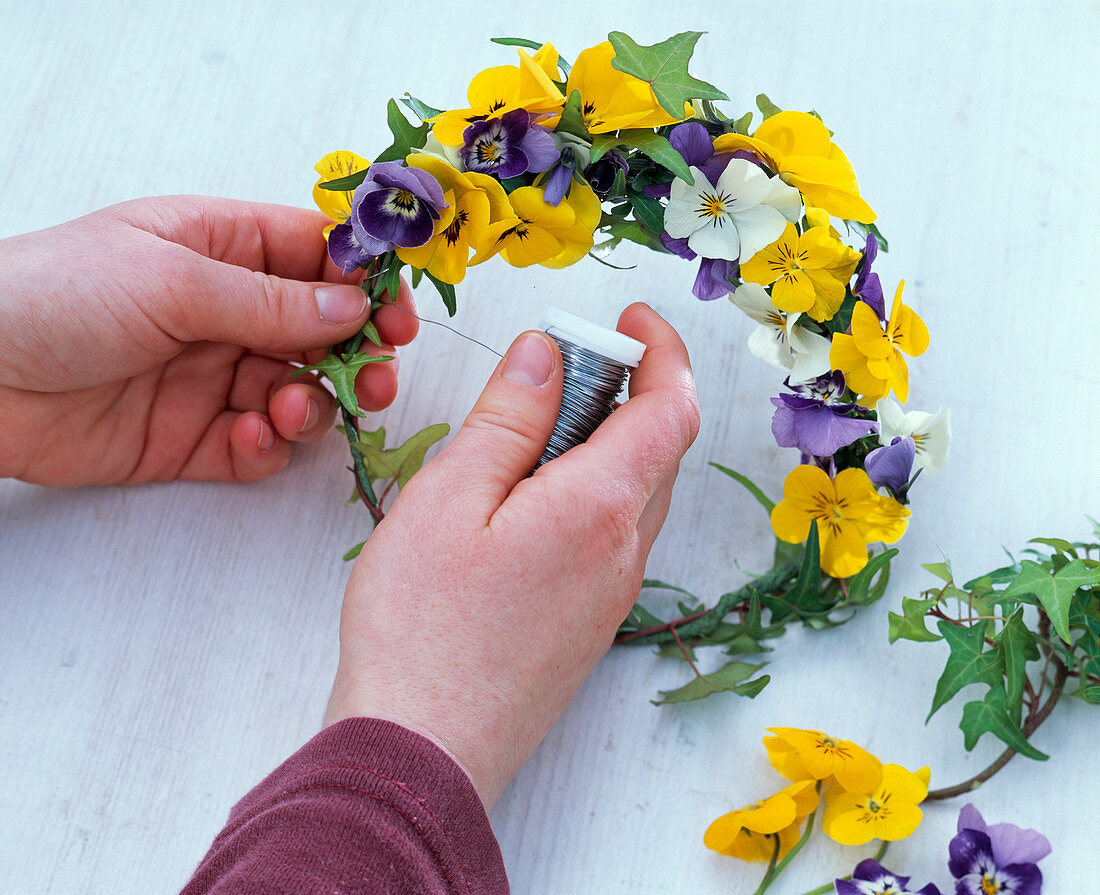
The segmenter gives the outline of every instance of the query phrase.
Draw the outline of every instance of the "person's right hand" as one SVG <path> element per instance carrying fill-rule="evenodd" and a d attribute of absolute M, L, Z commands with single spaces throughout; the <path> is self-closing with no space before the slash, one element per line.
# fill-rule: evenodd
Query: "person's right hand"
<path fill-rule="evenodd" d="M 524 763 L 609 646 L 639 592 L 647 556 L 666 514 L 679 460 L 698 432 L 698 411 L 687 352 L 675 331 L 645 304 L 633 304 L 620 316 L 619 330 L 648 345 L 641 363 L 630 379 L 630 398 L 586 441 L 527 477 L 549 439 L 560 403 L 562 370 L 559 349 L 547 335 L 529 331 L 514 343 L 454 440 L 413 478 L 365 546 L 354 567 L 342 610 L 340 663 L 325 723 L 359 715 L 387 719 L 423 734 L 444 747 L 468 773 L 488 810 Z"/>

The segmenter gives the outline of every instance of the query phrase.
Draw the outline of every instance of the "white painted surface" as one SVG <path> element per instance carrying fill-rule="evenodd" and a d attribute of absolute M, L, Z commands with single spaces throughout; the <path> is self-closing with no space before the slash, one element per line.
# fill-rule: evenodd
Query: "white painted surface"
<path fill-rule="evenodd" d="M 373 154 L 385 146 L 384 101 L 407 90 L 436 105 L 456 105 L 475 70 L 509 61 L 511 51 L 486 43 L 493 34 L 551 37 L 568 57 L 619 28 L 647 44 L 684 28 L 707 30 L 692 69 L 732 94 L 730 109 L 749 109 L 760 90 L 786 107 L 819 109 L 851 159 L 893 249 L 877 264 L 889 292 L 898 277 L 934 335 L 930 352 L 913 362 L 911 408 L 953 407 L 956 441 L 948 470 L 916 487 L 915 514 L 887 599 L 838 632 L 791 631 L 770 658 L 773 683 L 755 702 L 723 696 L 699 705 L 657 709 L 647 699 L 683 679 L 683 669 L 641 650 L 616 651 L 600 668 L 492 814 L 516 893 L 751 892 L 760 871 L 705 851 L 700 836 L 711 818 L 779 787 L 759 744 L 766 725 L 824 726 L 906 766 L 932 765 L 934 786 L 967 777 L 1000 751 L 991 741 L 966 756 L 955 724 L 962 701 L 921 724 L 944 653 L 938 646 L 886 645 L 886 612 L 930 582 L 919 566 L 946 549 L 963 575 L 983 570 L 1034 535 L 1084 536 L 1086 512 L 1100 512 L 1095 402 L 1096 324 L 1098 6 L 1090 5 L 698 3 L 686 8 L 617 0 L 603 4 L 382 5 L 0 3 L 0 237 L 52 224 L 128 197 L 184 191 L 308 205 L 314 160 L 335 147 Z M 365 520 L 340 505 L 348 490 L 341 440 L 332 437 L 272 481 L 245 487 L 193 484 L 63 492 L 0 482 L 0 888 L 9 893 L 172 892 L 182 885 L 239 796 L 317 730 L 335 663 L 338 607 L 347 570 L 338 557 L 362 532 Z M 640 268 L 619 273 L 588 261 L 560 273 L 485 265 L 462 285 L 456 325 L 501 349 L 551 303 L 608 324 L 630 299 L 646 299 L 680 328 L 695 360 L 704 417 L 702 437 L 685 462 L 669 523 L 652 556 L 650 574 L 685 585 L 710 600 L 764 565 L 770 544 L 765 517 L 745 494 L 705 465 L 712 458 L 745 471 L 774 494 L 797 456 L 772 445 L 768 425 L 778 378 L 743 349 L 751 324 L 725 301 L 702 306 L 691 297 L 692 266 L 635 251 L 617 257 Z M 1039 827 L 1056 848 L 1043 867 L 1050 892 L 1078 890 L 1095 872 L 1097 710 L 1069 700 L 1033 739 L 1051 761 L 1016 760 L 975 799 L 988 818 Z M 437 421 L 460 422 L 495 362 L 490 354 L 429 326 L 404 356 L 402 394 L 383 422 L 397 436 Z M 893 848 L 888 863 L 951 891 L 944 858 L 957 806 L 933 806 L 915 837 Z M 847 870 L 867 852 L 820 841 L 772 891 L 799 893 Z M 422 289 L 421 310 L 440 319 L 438 300 Z"/>

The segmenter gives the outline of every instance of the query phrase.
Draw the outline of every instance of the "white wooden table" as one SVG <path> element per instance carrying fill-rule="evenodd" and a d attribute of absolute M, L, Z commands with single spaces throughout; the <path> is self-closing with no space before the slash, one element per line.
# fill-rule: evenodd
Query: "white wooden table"
<path fill-rule="evenodd" d="M 914 514 L 887 598 L 838 632 L 791 631 L 770 657 L 773 682 L 754 702 L 727 696 L 681 707 L 653 708 L 648 699 L 683 680 L 684 668 L 643 650 L 617 650 L 603 663 L 492 814 L 515 893 L 751 892 L 760 870 L 704 850 L 700 838 L 711 818 L 779 787 L 759 744 L 766 725 L 825 727 L 907 767 L 933 766 L 933 786 L 968 777 L 1001 751 L 988 737 L 968 756 L 955 726 L 961 701 L 922 724 L 944 653 L 940 646 L 887 645 L 886 612 L 931 582 L 918 566 L 946 549 L 963 576 L 990 568 L 1033 535 L 1085 536 L 1085 513 L 1100 514 L 1096 402 L 1098 187 L 1098 5 L 701 3 L 690 10 L 640 0 L 452 7 L 420 2 L 363 5 L 162 3 L 147 6 L 104 0 L 94 4 L 0 4 L 0 237 L 49 225 L 129 197 L 182 191 L 308 205 L 315 160 L 335 147 L 371 155 L 385 146 L 384 101 L 407 90 L 435 105 L 456 105 L 476 70 L 513 59 L 486 39 L 511 34 L 552 39 L 569 58 L 617 28 L 648 44 L 684 29 L 706 30 L 692 69 L 732 94 L 730 109 L 748 110 L 761 90 L 784 107 L 819 110 L 850 157 L 892 247 L 877 265 L 889 293 L 899 277 L 933 333 L 930 352 L 912 362 L 911 408 L 952 407 L 956 439 L 949 469 L 915 488 Z M 58 491 L 0 482 L 0 888 L 9 893 L 174 892 L 187 878 L 238 797 L 317 730 L 335 665 L 338 607 L 348 569 L 338 557 L 362 535 L 365 519 L 340 505 L 349 487 L 339 437 L 297 455 L 284 475 L 251 487 L 193 484 Z M 690 296 L 693 266 L 627 249 L 615 263 L 641 265 L 620 273 L 587 260 L 563 272 L 485 265 L 462 284 L 456 326 L 501 349 L 552 303 L 608 324 L 629 300 L 646 299 L 681 330 L 695 361 L 704 421 L 648 572 L 712 599 L 766 564 L 771 542 L 765 517 L 746 494 L 706 466 L 712 458 L 747 472 L 774 495 L 798 455 L 773 445 L 768 426 L 779 378 L 743 347 L 752 324 L 725 301 L 702 305 Z M 1016 760 L 974 799 L 987 817 L 1042 829 L 1056 849 L 1043 866 L 1048 892 L 1077 891 L 1095 875 L 1097 711 L 1070 699 L 1033 738 L 1051 761 Z M 398 436 L 439 420 L 459 424 L 494 364 L 492 355 L 430 325 L 404 355 L 400 399 L 381 419 Z M 919 833 L 891 849 L 889 864 L 950 891 L 945 857 L 958 804 L 931 806 Z M 867 852 L 819 839 L 773 891 L 799 893 L 846 871 Z M 445 317 L 430 288 L 419 295 L 425 316 Z"/>

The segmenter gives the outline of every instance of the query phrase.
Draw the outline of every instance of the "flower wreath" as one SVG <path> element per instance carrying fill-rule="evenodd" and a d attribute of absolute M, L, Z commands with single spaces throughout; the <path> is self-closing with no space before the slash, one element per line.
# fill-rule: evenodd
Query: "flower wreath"
<path fill-rule="evenodd" d="M 696 679 L 662 701 L 698 698 L 723 689 L 754 696 L 768 680 L 753 663 L 732 661 L 715 673 L 702 675 L 694 665 L 691 646 L 722 643 L 730 654 L 757 652 L 793 618 L 820 628 L 837 623 L 839 610 L 872 602 L 884 590 L 894 549 L 871 554 L 869 544 L 897 542 L 909 523 L 908 492 L 918 475 L 936 473 L 945 463 L 950 417 L 901 409 L 910 388 L 905 356 L 921 355 L 930 344 L 926 324 L 903 300 L 900 282 L 888 308 L 874 261 L 887 247 L 848 160 L 817 113 L 781 110 L 762 94 L 756 100 L 764 120 L 750 133 L 753 113 L 729 119 L 714 105 L 728 96 L 688 73 L 688 63 L 701 32 L 684 32 L 647 48 L 618 31 L 581 53 L 571 67 L 551 44 L 506 37 L 494 42 L 518 47 L 518 64 L 488 67 L 470 81 L 466 107 L 441 111 L 407 94 L 401 101 L 421 122 L 414 126 L 391 98 L 387 118 L 394 142 L 371 162 L 350 151 L 329 152 L 316 166 L 315 202 L 332 222 L 324 231 L 331 259 L 346 273 L 366 269 L 364 287 L 375 306 L 396 293 L 400 271 L 408 266 L 413 287 L 428 278 L 452 315 L 467 268 L 498 256 L 513 266 L 567 267 L 587 255 L 604 256 L 624 240 L 699 262 L 692 293 L 705 302 L 725 296 L 760 325 L 749 337 L 750 352 L 787 373 L 771 427 L 777 442 L 802 453 L 777 504 L 738 472 L 713 464 L 746 486 L 767 510 L 777 539 L 774 569 L 706 609 L 695 598 L 680 604 L 682 616 L 666 622 L 638 605 L 620 630 L 619 642 L 664 643 L 691 664 Z M 390 358 L 362 353 L 363 341 L 380 342 L 370 322 L 357 337 L 334 348 L 314 369 L 333 381 L 355 469 L 357 493 L 377 523 L 389 489 L 402 487 L 448 427 L 430 426 L 396 448 L 386 448 L 384 430 L 360 434 L 353 378 L 365 364 Z"/>

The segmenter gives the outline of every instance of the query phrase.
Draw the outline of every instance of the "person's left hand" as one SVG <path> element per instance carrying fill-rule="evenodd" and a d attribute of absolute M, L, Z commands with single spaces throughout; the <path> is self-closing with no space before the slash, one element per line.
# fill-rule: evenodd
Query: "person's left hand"
<path fill-rule="evenodd" d="M 53 228 L 0 241 L 0 475 L 55 486 L 195 479 L 250 482 L 278 472 L 289 459 L 292 442 L 318 441 L 331 428 L 333 399 L 315 377 L 305 374 L 292 378 L 293 363 L 317 362 L 329 347 L 353 335 L 368 319 L 369 307 L 357 277 L 343 277 L 329 260 L 321 230 L 327 219 L 319 213 L 289 207 L 197 197 L 165 197 L 127 202 Z M 366 365 L 355 387 L 364 410 L 380 410 L 393 400 L 397 388 L 396 361 Z M 370 351 L 389 355 L 416 335 L 418 320 L 397 308 L 383 307 L 371 316 L 384 345 Z M 412 293 L 403 282 L 396 302 L 411 311 Z"/>

